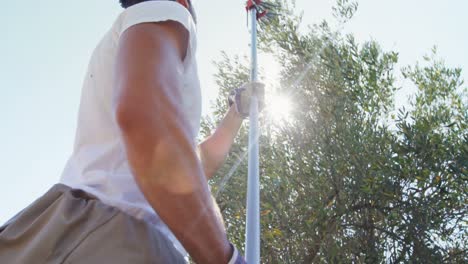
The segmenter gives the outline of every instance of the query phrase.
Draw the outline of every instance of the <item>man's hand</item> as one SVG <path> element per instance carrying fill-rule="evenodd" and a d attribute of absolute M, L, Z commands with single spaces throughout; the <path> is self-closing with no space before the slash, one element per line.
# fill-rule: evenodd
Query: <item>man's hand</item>
<path fill-rule="evenodd" d="M 264 101 L 265 95 L 265 85 L 260 82 L 250 82 L 252 83 L 247 83 L 231 92 L 228 98 L 229 106 L 235 105 L 236 112 L 243 118 L 247 118 L 249 116 L 250 106 L 251 97 L 255 96 L 257 97 L 259 108 L 259 112 L 261 112 L 265 105 Z"/>

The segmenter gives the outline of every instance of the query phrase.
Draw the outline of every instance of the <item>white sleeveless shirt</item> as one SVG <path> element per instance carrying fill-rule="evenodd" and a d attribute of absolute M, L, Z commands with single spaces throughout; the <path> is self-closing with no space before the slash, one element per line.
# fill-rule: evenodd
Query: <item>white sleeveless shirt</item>
<path fill-rule="evenodd" d="M 74 147 L 73 152 L 63 172 L 60 182 L 73 188 L 81 189 L 96 196 L 103 202 L 109 205 L 114 206 L 135 217 L 152 223 L 173 241 L 174 245 L 182 254 L 187 255 L 184 249 L 148 203 L 137 186 L 130 169 L 120 131 L 116 122 L 113 103 L 115 96 L 115 89 L 113 85 L 114 67 L 119 39 L 123 32 L 130 27 L 139 23 L 165 21 L 170 20 L 179 22 L 188 30 L 190 37 L 187 53 L 184 63 L 183 86 L 184 92 L 183 105 L 185 113 L 191 123 L 191 130 L 194 141 L 199 131 L 201 112 L 201 94 L 195 57 L 196 47 L 196 27 L 192 17 L 186 8 L 176 2 L 168 1 L 148 1 L 129 7 L 121 13 L 111 28 L 99 43 L 92 55 L 83 85 Z"/>

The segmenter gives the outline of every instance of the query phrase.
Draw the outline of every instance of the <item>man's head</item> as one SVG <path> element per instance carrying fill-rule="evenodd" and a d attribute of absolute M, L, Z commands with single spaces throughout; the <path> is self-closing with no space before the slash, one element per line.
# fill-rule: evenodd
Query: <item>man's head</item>
<path fill-rule="evenodd" d="M 179 3 L 187 8 L 191 14 L 195 22 L 197 21 L 197 19 L 195 11 L 193 6 L 191 2 L 191 0 L 164 0 L 167 1 L 174 1 Z M 135 5 L 142 2 L 153 1 L 165 1 L 163 0 L 119 0 L 120 3 L 123 8 L 127 8 L 131 6 Z"/>

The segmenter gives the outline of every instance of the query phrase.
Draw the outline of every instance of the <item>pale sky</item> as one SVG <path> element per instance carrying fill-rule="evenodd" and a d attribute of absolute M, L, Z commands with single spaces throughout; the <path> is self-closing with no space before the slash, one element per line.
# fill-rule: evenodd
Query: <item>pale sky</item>
<path fill-rule="evenodd" d="M 0 88 L 1 92 L 0 117 L 1 122 L 0 137 L 0 156 L 2 187 L 0 194 L 0 224 L 31 203 L 56 183 L 72 150 L 81 86 L 91 52 L 121 10 L 117 0 L 41 1 L 24 0 L 20 1 L 4 1 L 0 18 L 2 29 L 0 40 Z M 437 45 L 440 57 L 444 58 L 448 65 L 468 69 L 468 36 L 466 28 L 468 24 L 468 0 L 448 0 L 444 1 L 428 0 L 362 0 L 355 18 L 345 27 L 345 31 L 354 33 L 360 42 L 373 39 L 381 43 L 385 50 L 394 50 L 400 53 L 400 66 L 414 63 L 428 53 L 433 45 Z M 200 78 L 203 86 L 204 114 L 209 112 L 209 102 L 216 97 L 217 89 L 213 84 L 213 75 L 216 69 L 211 62 L 219 58 L 221 49 L 230 54 L 248 55 L 248 34 L 243 0 L 194 0 L 199 15 L 199 51 L 198 55 Z M 304 10 L 304 24 L 312 24 L 324 19 L 331 19 L 332 0 L 297 0 L 297 11 Z M 404 89 L 401 94 L 407 94 L 412 90 Z M 465 70 L 462 76 L 468 76 Z"/>

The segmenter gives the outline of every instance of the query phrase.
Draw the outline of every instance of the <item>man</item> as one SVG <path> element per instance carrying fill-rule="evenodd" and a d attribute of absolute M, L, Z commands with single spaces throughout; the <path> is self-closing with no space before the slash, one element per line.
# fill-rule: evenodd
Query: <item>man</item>
<path fill-rule="evenodd" d="M 195 57 L 196 45 L 195 15 L 190 0 L 139 0 L 120 0 L 125 9 L 93 52 L 83 87 L 74 149 L 61 178 L 61 183 L 16 216 L 0 229 L 0 263 L 185 263 L 184 255 L 185 249 L 196 263 L 244 263 L 243 259 L 228 241 L 217 206 L 211 197 L 207 183 L 224 160 L 247 112 L 249 95 L 255 91 L 262 98 L 262 85 L 253 84 L 237 89 L 226 116 L 212 136 L 197 146 L 195 140 L 199 129 L 201 110 L 201 98 Z"/>

